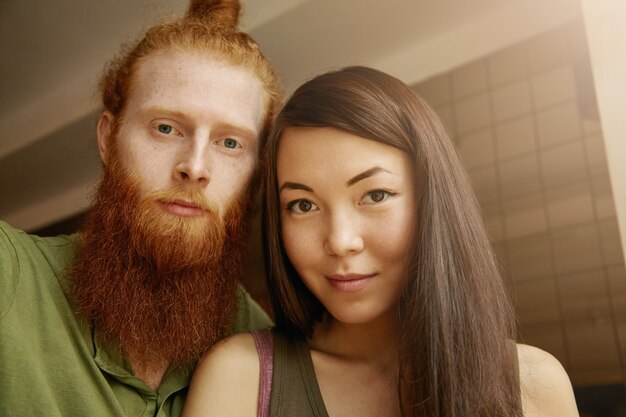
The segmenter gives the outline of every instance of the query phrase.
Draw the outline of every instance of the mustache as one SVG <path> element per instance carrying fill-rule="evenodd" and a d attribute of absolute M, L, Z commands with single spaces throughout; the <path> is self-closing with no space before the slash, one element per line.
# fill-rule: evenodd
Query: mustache
<path fill-rule="evenodd" d="M 208 200 L 200 188 L 187 186 L 182 185 L 172 189 L 166 190 L 160 190 L 146 193 L 142 199 L 145 200 L 162 202 L 168 204 L 183 201 L 189 204 L 191 204 L 212 215 L 218 215 L 219 211 L 215 204 Z"/>

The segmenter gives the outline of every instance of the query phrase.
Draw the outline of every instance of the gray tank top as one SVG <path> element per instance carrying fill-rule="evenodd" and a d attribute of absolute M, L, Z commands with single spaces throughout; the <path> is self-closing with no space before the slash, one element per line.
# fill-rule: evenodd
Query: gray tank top
<path fill-rule="evenodd" d="M 309 348 L 304 338 L 295 339 L 288 338 L 275 330 L 263 329 L 252 332 L 259 354 L 261 369 L 261 384 L 258 413 L 258 417 L 294 417 L 329 417 L 323 401 L 315 373 Z M 267 387 L 263 381 L 267 381 L 271 372 L 271 387 Z M 273 363 L 270 363 L 272 355 L 267 355 L 268 350 L 273 350 Z M 269 397 L 269 415 L 267 411 L 267 397 Z M 267 337 L 270 332 L 272 337 Z"/>
<path fill-rule="evenodd" d="M 304 338 L 295 339 L 286 337 L 275 329 L 251 330 L 259 354 L 260 362 L 260 384 L 258 417 L 329 417 L 325 407 L 312 362 L 310 350 Z M 516 370 L 515 375 L 519 378 L 519 366 L 516 343 L 509 341 Z M 517 403 L 521 405 L 521 394 L 519 386 L 519 379 L 516 380 Z"/>

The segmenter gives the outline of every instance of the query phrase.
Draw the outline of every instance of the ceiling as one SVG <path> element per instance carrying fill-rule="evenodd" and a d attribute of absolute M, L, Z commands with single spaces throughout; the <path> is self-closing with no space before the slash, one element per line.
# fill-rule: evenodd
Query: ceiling
<path fill-rule="evenodd" d="M 170 0 L 110 0 L 95 2 L 80 0 L 0 0 L 0 36 L 3 59 L 0 63 L 0 203 L 0 218 L 20 228 L 31 230 L 76 214 L 87 206 L 89 192 L 100 172 L 94 133 L 98 110 L 95 88 L 104 63 L 118 51 L 120 43 L 131 41 L 152 24 L 167 16 L 183 14 L 187 2 Z M 580 17 L 579 0 L 267 0 L 248 0 L 244 2 L 243 26 L 259 43 L 282 77 L 287 93 L 304 80 L 325 70 L 351 64 L 369 65 L 391 73 L 410 84 L 423 80 Z"/>

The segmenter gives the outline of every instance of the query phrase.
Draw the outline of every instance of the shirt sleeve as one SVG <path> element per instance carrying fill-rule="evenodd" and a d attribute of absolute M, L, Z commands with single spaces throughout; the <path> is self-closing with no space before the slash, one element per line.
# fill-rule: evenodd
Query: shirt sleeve
<path fill-rule="evenodd" d="M 19 273 L 19 264 L 17 258 L 16 251 L 11 236 L 15 234 L 15 230 L 5 223 L 0 221 L 0 320 L 1 322 L 13 305 L 15 299 Z"/>
<path fill-rule="evenodd" d="M 247 332 L 253 329 L 259 329 L 269 327 L 273 325 L 272 321 L 264 310 L 256 303 L 245 289 L 241 286 L 239 286 L 238 293 L 238 311 L 233 325 L 232 332 L 237 333 Z"/>

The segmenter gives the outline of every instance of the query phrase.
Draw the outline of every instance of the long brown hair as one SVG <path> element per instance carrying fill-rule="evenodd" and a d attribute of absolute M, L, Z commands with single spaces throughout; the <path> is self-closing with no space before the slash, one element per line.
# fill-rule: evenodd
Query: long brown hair
<path fill-rule="evenodd" d="M 425 101 L 398 79 L 376 70 L 363 67 L 349 67 L 316 77 L 297 89 L 280 112 L 270 134 L 264 156 L 265 180 L 264 229 L 268 284 L 276 325 L 288 334 L 310 336 L 314 325 L 326 310 L 305 286 L 287 257 L 281 241 L 280 210 L 277 186 L 276 159 L 283 129 L 291 126 L 332 127 L 400 149 L 410 155 L 415 162 L 419 198 L 415 239 L 410 245 L 409 279 L 400 303 L 402 332 L 398 346 L 400 400 L 404 416 L 448 417 L 495 416 L 522 416 L 514 346 L 515 328 L 512 309 L 485 229 L 480 209 L 463 166 L 453 144 L 438 117 Z"/>
<path fill-rule="evenodd" d="M 264 140 L 276 110 L 280 93 L 280 88 L 276 74 L 268 60 L 261 51 L 257 43 L 247 34 L 237 29 L 241 8 L 239 0 L 191 0 L 185 17 L 171 22 L 167 22 L 154 26 L 137 42 L 125 46 L 118 57 L 110 61 L 99 83 L 103 109 L 112 113 L 116 118 L 122 114 L 132 89 L 133 77 L 141 60 L 155 53 L 171 50 L 206 53 L 220 60 L 248 69 L 262 81 L 265 93 L 265 103 L 264 126 L 260 140 Z"/>

